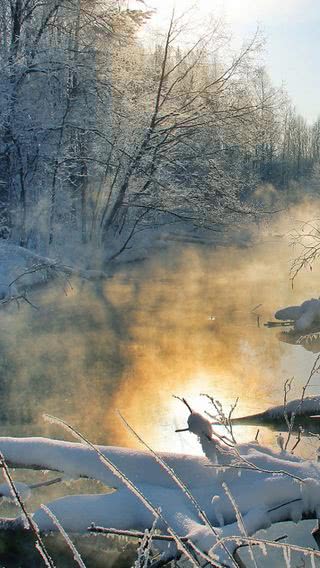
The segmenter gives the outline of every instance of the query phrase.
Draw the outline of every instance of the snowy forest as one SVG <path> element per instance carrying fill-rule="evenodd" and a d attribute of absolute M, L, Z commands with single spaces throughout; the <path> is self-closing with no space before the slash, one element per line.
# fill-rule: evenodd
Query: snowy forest
<path fill-rule="evenodd" d="M 296 113 L 286 93 L 272 84 L 259 60 L 263 42 L 258 33 L 236 51 L 230 49 L 228 32 L 220 21 L 214 21 L 193 44 L 189 39 L 187 22 L 173 18 L 165 35 L 144 42 L 139 32 L 152 14 L 146 9 L 128 10 L 125 2 L 59 0 L 55 1 L 1 1 L 1 163 L 0 167 L 1 237 L 46 255 L 52 244 L 57 247 L 67 239 L 74 242 L 103 248 L 107 257 L 118 255 L 137 231 L 147 230 L 150 226 L 181 219 L 201 227 L 217 228 L 233 222 L 235 217 L 250 212 L 249 202 L 261 184 L 271 184 L 289 199 L 294 199 L 294 187 L 304 179 L 312 186 L 317 183 L 320 151 L 320 122 L 310 125 Z M 260 191 L 257 207 L 264 201 Z"/>
<path fill-rule="evenodd" d="M 6 567 L 157 568 L 161 566 L 231 568 L 320 567 L 320 302 L 318 285 L 320 274 L 320 115 L 313 123 L 299 114 L 285 87 L 274 83 L 263 60 L 267 41 L 259 29 L 240 43 L 218 13 L 198 24 L 193 12 L 171 13 L 165 28 L 152 27 L 155 10 L 141 0 L 0 0 L 0 427 L 0 471 L 0 565 Z"/>

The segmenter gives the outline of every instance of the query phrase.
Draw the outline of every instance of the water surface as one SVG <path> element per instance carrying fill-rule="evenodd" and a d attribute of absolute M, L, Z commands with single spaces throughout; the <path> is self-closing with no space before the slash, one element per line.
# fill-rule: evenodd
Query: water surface
<path fill-rule="evenodd" d="M 0 348 L 1 352 L 1 435 L 45 435 L 67 438 L 68 434 L 42 420 L 44 411 L 59 416 L 74 425 L 95 442 L 136 447 L 138 443 L 122 424 L 117 413 L 118 408 L 144 439 L 157 450 L 200 452 L 198 442 L 189 434 L 175 434 L 175 428 L 186 426 L 187 408 L 172 395 L 184 396 L 195 410 L 213 410 L 201 393 L 207 393 L 220 401 L 227 411 L 239 396 L 235 416 L 257 413 L 283 401 L 283 382 L 294 375 L 292 398 L 299 396 L 316 356 L 308 346 L 290 344 L 279 340 L 279 330 L 265 328 L 264 323 L 272 319 L 275 309 L 318 296 L 319 268 L 301 273 L 292 287 L 289 277 L 291 251 L 284 235 L 263 232 L 257 242 L 243 247 L 174 247 L 141 264 L 121 266 L 111 278 L 97 284 L 74 280 L 71 286 L 55 282 L 45 289 L 33 291 L 32 298 L 39 310 L 23 304 L 18 311 L 15 305 L 1 312 Z M 235 431 L 238 441 L 248 441 L 255 437 L 257 426 L 236 426 Z M 276 432 L 262 427 L 260 431 L 260 441 L 274 444 Z M 306 438 L 300 448 L 304 455 L 313 458 L 315 441 Z M 315 377 L 307 394 L 319 394 L 319 378 Z"/>

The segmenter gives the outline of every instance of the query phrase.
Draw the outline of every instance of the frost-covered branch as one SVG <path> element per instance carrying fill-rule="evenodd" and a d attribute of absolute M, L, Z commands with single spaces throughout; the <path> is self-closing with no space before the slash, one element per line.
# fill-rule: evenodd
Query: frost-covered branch
<path fill-rule="evenodd" d="M 25 527 L 31 530 L 35 538 L 36 544 L 36 548 L 39 552 L 44 561 L 47 568 L 56 568 L 45 546 L 41 536 L 37 525 L 32 517 L 28 512 L 18 490 L 17 489 L 13 480 L 10 473 L 5 460 L 3 456 L 0 451 L 0 466 L 2 469 L 3 475 L 17 504 L 20 508 L 22 512 L 25 522 Z"/>
<path fill-rule="evenodd" d="M 63 497 L 46 504 L 66 532 L 86 532 L 93 522 L 95 527 L 105 527 L 111 531 L 133 531 L 134 536 L 151 528 L 156 512 L 158 519 L 157 527 L 161 534 L 169 538 L 154 540 L 163 557 L 161 562 L 186 554 L 196 563 L 205 559 L 213 564 L 233 565 L 230 558 L 239 544 L 252 537 L 257 530 L 283 521 L 317 517 L 320 506 L 320 466 L 316 461 L 312 463 L 284 451 L 280 454 L 257 443 L 237 444 L 232 448 L 215 438 L 210 421 L 192 410 L 186 401 L 186 406 L 189 412 L 188 431 L 198 437 L 206 458 L 174 454 L 156 453 L 139 437 L 148 452 L 108 447 L 97 447 L 76 431 L 77 436 L 83 443 L 78 444 L 39 438 L 0 438 L 0 448 L 8 463 L 16 467 L 58 470 L 71 477 L 87 477 L 101 481 L 107 486 L 116 488 L 115 492 L 103 495 L 76 495 Z M 55 525 L 41 508 L 33 514 L 40 531 L 56 530 Z M 20 526 L 18 519 L 13 522 L 16 529 Z M 238 525 L 241 516 L 242 530 Z M 223 488 L 228 486 L 228 496 Z"/>

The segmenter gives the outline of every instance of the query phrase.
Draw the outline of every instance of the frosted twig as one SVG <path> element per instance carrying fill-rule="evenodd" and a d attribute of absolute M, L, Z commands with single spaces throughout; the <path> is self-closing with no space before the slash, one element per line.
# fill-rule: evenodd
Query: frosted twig
<path fill-rule="evenodd" d="M 292 551 L 301 553 L 312 557 L 320 558 L 320 552 L 310 548 L 292 544 L 290 543 L 285 543 L 277 542 L 276 540 L 272 541 L 264 539 L 259 539 L 252 537 L 236 536 L 226 536 L 221 539 L 224 543 L 236 541 L 245 544 L 249 544 L 261 546 L 267 546 L 278 549 L 283 551 L 284 548 L 288 548 Z M 213 552 L 217 547 L 219 543 L 213 545 L 211 551 Z M 239 548 L 240 544 L 237 548 Z"/>
<path fill-rule="evenodd" d="M 77 550 L 75 546 L 69 536 L 64 529 L 57 518 L 51 510 L 45 505 L 41 503 L 41 507 L 46 513 L 50 518 L 61 534 L 66 543 L 71 551 L 74 559 L 80 568 L 87 568 L 83 561 L 80 554 Z"/>
<path fill-rule="evenodd" d="M 216 411 L 218 416 L 213 416 L 208 412 L 205 413 L 211 418 L 217 421 L 216 423 L 221 424 L 225 428 L 229 435 L 228 441 L 233 445 L 237 444 L 233 431 L 232 417 L 234 412 L 236 409 L 238 404 L 239 398 L 237 397 L 233 405 L 231 405 L 228 415 L 225 414 L 221 403 L 213 398 L 213 397 L 205 393 L 202 393 L 201 396 L 208 398 L 211 403 Z"/>
<path fill-rule="evenodd" d="M 47 550 L 41 537 L 37 526 L 33 519 L 29 514 L 19 493 L 16 488 L 13 480 L 2 453 L 0 453 L 0 466 L 3 470 L 3 475 L 5 480 L 8 484 L 11 491 L 16 501 L 20 508 L 27 523 L 29 529 L 33 532 L 36 542 L 36 548 L 39 552 L 48 568 L 56 568 Z"/>
<path fill-rule="evenodd" d="M 150 565 L 151 546 L 152 542 L 152 537 L 155 533 L 157 518 L 155 518 L 152 526 L 150 530 L 146 529 L 144 533 L 137 550 L 137 558 L 134 564 L 134 568 L 148 568 Z"/>
<path fill-rule="evenodd" d="M 235 499 L 232 494 L 226 482 L 222 482 L 222 486 L 224 490 L 232 505 L 235 512 L 239 529 L 244 537 L 248 537 L 247 531 L 245 525 L 241 512 L 237 504 Z M 257 565 L 253 552 L 251 543 L 249 543 L 249 545 L 250 555 L 254 564 L 255 568 L 258 568 Z"/>
<path fill-rule="evenodd" d="M 129 538 L 143 538 L 144 533 L 140 531 L 132 531 L 122 530 L 110 528 L 100 527 L 94 525 L 90 527 L 89 526 L 88 531 L 94 533 L 109 535 L 121 536 Z M 180 537 L 181 541 L 185 543 L 191 547 L 200 557 L 207 561 L 207 563 L 217 568 L 225 566 L 223 563 L 218 563 L 215 559 L 215 561 L 202 551 L 187 537 Z M 150 538 L 155 541 L 161 541 L 174 542 L 174 538 L 169 535 L 157 534 L 153 534 Z M 237 562 L 234 560 L 235 566 L 237 566 Z"/>
<path fill-rule="evenodd" d="M 191 414 L 192 414 L 193 411 L 192 410 L 189 404 L 186 400 L 185 398 L 182 398 L 176 395 L 172 395 L 174 399 L 175 397 L 176 399 L 181 401 L 188 409 Z"/>
<path fill-rule="evenodd" d="M 145 533 L 141 531 L 134 531 L 102 527 L 100 526 L 95 526 L 94 524 L 88 528 L 88 532 L 109 535 L 121 536 L 129 538 L 136 538 L 140 539 L 143 538 Z M 169 535 L 155 533 L 149 536 L 153 540 L 166 541 L 170 542 L 174 542 L 174 538 Z M 186 537 L 180 537 L 181 541 L 187 543 L 189 539 Z"/>
<path fill-rule="evenodd" d="M 234 448 L 234 452 L 242 463 L 236 464 L 222 464 L 224 465 L 216 464 L 209 464 L 205 467 L 209 467 L 219 469 L 231 468 L 240 469 L 245 469 L 252 470 L 257 472 L 270 474 L 273 475 L 278 474 L 285 475 L 301 483 L 304 483 L 304 479 L 299 477 L 284 470 L 270 470 L 256 466 L 256 465 L 248 460 L 238 452 L 237 448 Z"/>
<path fill-rule="evenodd" d="M 242 567 L 242 562 L 238 556 L 238 550 L 242 548 L 250 546 L 255 546 L 251 543 L 244 543 L 246 544 L 241 544 L 235 549 L 233 554 L 236 559 L 239 563 L 240 560 Z M 284 534 L 286 535 L 282 535 L 274 539 L 274 542 L 279 542 L 284 539 L 288 537 L 288 535 Z M 264 550 L 265 546 L 263 542 L 259 545 L 263 547 Z M 246 567 L 243 564 L 244 568 Z M 257 546 L 259 546 L 258 543 Z"/>

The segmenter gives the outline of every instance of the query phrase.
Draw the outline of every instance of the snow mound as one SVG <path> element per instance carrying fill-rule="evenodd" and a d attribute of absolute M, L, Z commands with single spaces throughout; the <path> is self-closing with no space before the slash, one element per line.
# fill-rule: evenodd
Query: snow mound
<path fill-rule="evenodd" d="M 290 321 L 294 322 L 294 329 L 298 331 L 305 331 L 316 321 L 320 320 L 320 299 L 313 299 L 305 301 L 299 306 L 291 306 L 278 310 L 275 314 L 275 318 L 282 321 Z"/>

